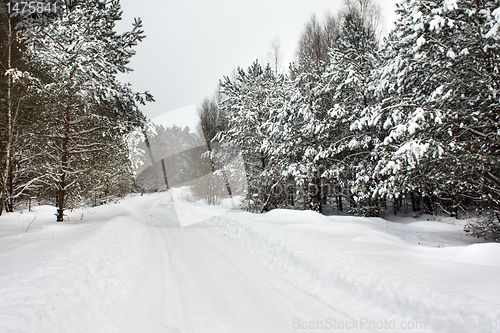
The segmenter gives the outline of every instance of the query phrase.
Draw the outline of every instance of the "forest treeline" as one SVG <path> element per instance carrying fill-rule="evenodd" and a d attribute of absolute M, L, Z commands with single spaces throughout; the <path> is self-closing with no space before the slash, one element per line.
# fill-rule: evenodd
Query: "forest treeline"
<path fill-rule="evenodd" d="M 219 188 L 230 188 L 230 182 L 241 184 L 241 173 L 231 169 L 237 152 L 243 157 L 244 165 L 244 208 L 261 212 L 277 208 L 310 209 L 323 212 L 333 209 L 365 216 L 380 216 L 388 209 L 397 210 L 406 205 L 415 212 L 443 213 L 457 217 L 477 212 L 480 222 L 468 228 L 476 235 L 498 239 L 500 231 L 500 97 L 499 89 L 500 10 L 496 0 L 407 0 L 398 5 L 395 27 L 382 42 L 379 38 L 381 19 L 377 6 L 370 0 L 348 0 L 340 12 L 320 20 L 313 17 L 305 26 L 297 47 L 297 59 L 286 73 L 281 73 L 279 43 L 274 41 L 269 64 L 254 63 L 247 69 L 240 68 L 232 75 L 221 78 L 217 95 L 199 106 L 202 133 L 192 134 L 178 128 L 156 130 L 166 138 L 177 132 L 194 140 L 204 139 L 209 151 L 202 154 L 206 171 L 219 174 Z M 136 19 L 130 32 L 118 33 L 113 28 L 121 14 L 118 0 L 74 1 L 18 15 L 8 15 L 6 1 L 2 0 L 0 44 L 0 140 L 0 210 L 12 211 L 17 202 L 30 199 L 58 206 L 57 221 L 63 221 L 65 209 L 84 204 L 96 205 L 134 190 L 135 182 L 129 143 L 145 132 L 146 119 L 139 109 L 139 105 L 153 100 L 149 92 L 138 93 L 115 78 L 117 74 L 126 72 L 135 47 L 144 37 L 141 21 Z M 217 202 L 209 192 L 211 185 L 198 181 L 208 202 Z M 193 168 L 176 157 L 185 170 Z M 185 177 L 179 176 L 174 182 L 182 183 Z"/>
<path fill-rule="evenodd" d="M 133 189 L 134 183 L 127 139 L 128 135 L 145 124 L 146 119 L 137 106 L 153 99 L 149 92 L 141 93 L 134 92 L 128 84 L 120 83 L 116 74 L 128 72 L 130 59 L 135 54 L 134 47 L 145 37 L 140 19 L 135 21 L 131 30 L 124 33 L 117 33 L 114 28 L 121 15 L 119 0 L 49 1 L 41 2 L 23 12 L 21 3 L 2 0 L 0 18 L 0 140 L 0 211 L 13 211 L 16 204 L 22 201 L 29 202 L 32 197 L 38 202 L 57 206 L 57 221 L 63 221 L 65 209 L 84 204 L 98 205 L 114 197 L 127 194 Z"/>
<path fill-rule="evenodd" d="M 320 212 L 333 208 L 365 216 L 380 216 L 388 208 L 397 211 L 404 204 L 414 211 L 432 214 L 445 213 L 456 217 L 478 212 L 481 222 L 467 227 L 476 235 L 499 239 L 500 232 L 500 92 L 499 88 L 500 10 L 497 0 L 407 0 L 398 5 L 396 26 L 382 42 L 378 37 L 380 19 L 375 4 L 368 0 L 349 0 L 339 14 L 321 21 L 313 17 L 305 27 L 299 43 L 296 63 L 291 64 L 288 73 L 280 73 L 273 57 L 267 66 L 256 62 L 247 69 L 240 68 L 232 75 L 221 79 L 217 96 L 204 102 L 199 109 L 207 141 L 220 144 L 236 144 L 241 150 L 244 159 L 248 190 L 244 202 L 246 208 L 253 211 L 265 211 L 275 208 L 311 209 Z"/>

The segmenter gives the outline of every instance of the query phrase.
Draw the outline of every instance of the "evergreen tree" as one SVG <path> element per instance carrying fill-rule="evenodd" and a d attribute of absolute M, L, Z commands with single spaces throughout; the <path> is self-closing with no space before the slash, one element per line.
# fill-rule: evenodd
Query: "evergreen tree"
<path fill-rule="evenodd" d="M 383 100 L 381 104 L 373 109 L 371 115 L 359 120 L 356 125 L 373 124 L 380 130 L 387 130 L 388 134 L 376 148 L 379 160 L 374 172 L 381 177 L 376 192 L 396 197 L 416 190 L 427 198 L 429 211 L 433 212 L 431 199 L 447 202 L 454 210 L 468 200 L 474 200 L 498 215 L 500 200 L 499 161 L 499 77 L 498 62 L 500 53 L 499 38 L 500 10 L 496 1 L 467 1 L 461 0 L 433 1 L 411 0 L 398 5 L 399 18 L 388 42 L 388 60 L 383 69 L 378 85 L 378 91 Z"/>
<path fill-rule="evenodd" d="M 45 137 L 47 141 L 45 166 L 50 179 L 50 184 L 56 193 L 58 210 L 57 220 L 62 222 L 66 206 L 74 204 L 81 194 L 85 174 L 89 169 L 95 153 L 111 148 L 102 140 L 107 136 L 114 138 L 124 135 L 142 122 L 143 118 L 136 105 L 136 101 L 153 100 L 147 92 L 144 96 L 133 93 L 130 87 L 118 81 L 115 74 L 129 71 L 127 65 L 134 54 L 133 47 L 144 38 L 140 20 L 136 20 L 132 31 L 118 35 L 114 30 L 114 25 L 121 15 L 119 0 L 110 1 L 90 0 L 77 2 L 73 7 L 49 24 L 30 28 L 25 32 L 26 58 L 39 72 L 43 73 L 36 86 L 39 96 L 43 97 L 45 122 L 49 129 Z"/>
<path fill-rule="evenodd" d="M 272 124 L 269 120 L 272 114 L 283 107 L 284 99 L 281 87 L 284 79 L 283 75 L 276 75 L 269 65 L 264 69 L 256 61 L 246 72 L 239 67 L 234 81 L 227 77 L 220 83 L 221 93 L 224 99 L 220 102 L 220 110 L 228 116 L 227 130 L 218 133 L 216 139 L 223 143 L 230 143 L 239 146 L 244 159 L 248 182 L 247 204 L 250 209 L 268 210 L 270 206 L 270 198 L 271 188 L 283 180 L 277 167 L 277 161 L 269 155 L 270 148 L 274 143 L 274 139 L 269 135 Z"/>
<path fill-rule="evenodd" d="M 378 215 L 378 205 L 371 201 L 373 196 L 371 189 L 373 184 L 372 169 L 372 150 L 378 139 L 375 131 L 362 130 L 352 125 L 365 115 L 372 106 L 377 102 L 373 95 L 372 82 L 373 75 L 381 63 L 375 31 L 363 13 L 352 6 L 344 15 L 342 24 L 341 35 L 335 48 L 330 52 L 330 64 L 324 76 L 325 83 L 322 89 L 321 93 L 329 98 L 331 104 L 327 120 L 330 130 L 324 147 L 322 156 L 327 156 L 330 160 L 327 171 L 329 178 L 335 180 L 341 189 L 347 189 L 343 195 L 349 199 L 352 206 L 358 206 L 354 211 L 359 214 L 368 215 Z"/>
<path fill-rule="evenodd" d="M 378 45 L 374 32 L 356 9 L 352 9 L 343 16 L 339 37 L 329 54 L 329 60 L 324 71 L 318 71 L 313 59 L 303 59 L 302 63 L 293 71 L 294 81 L 294 92 L 290 101 L 291 112 L 282 126 L 289 128 L 288 133 L 295 133 L 294 137 L 285 139 L 293 141 L 291 155 L 295 157 L 289 167 L 297 184 L 305 189 L 304 203 L 307 208 L 321 211 L 329 193 L 332 193 L 332 184 L 338 196 L 337 203 L 342 201 L 341 195 L 347 196 L 353 207 L 355 198 L 351 191 L 354 186 L 359 187 L 359 177 L 356 172 L 368 172 L 367 168 L 374 137 L 350 127 L 374 102 L 370 92 L 371 74 L 379 64 Z"/>

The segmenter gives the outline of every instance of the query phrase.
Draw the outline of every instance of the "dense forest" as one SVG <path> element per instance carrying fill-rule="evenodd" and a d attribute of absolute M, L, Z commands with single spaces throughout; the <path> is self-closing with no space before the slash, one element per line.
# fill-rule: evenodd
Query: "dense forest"
<path fill-rule="evenodd" d="M 499 92 L 500 10 L 496 1 L 458 0 L 433 1 L 415 0 L 403 1 L 397 8 L 398 19 L 389 35 L 381 41 L 378 26 L 381 20 L 376 5 L 369 0 L 349 0 L 337 16 L 328 16 L 323 23 L 313 17 L 305 27 L 297 51 L 297 62 L 290 65 L 288 73 L 279 72 L 275 56 L 265 65 L 256 62 L 247 69 L 239 68 L 233 75 L 222 78 L 217 96 L 204 102 L 200 108 L 205 133 L 210 133 L 210 142 L 238 144 L 244 158 L 248 189 L 244 203 L 247 209 L 261 212 L 276 208 L 348 211 L 362 216 L 382 216 L 388 209 L 396 212 L 404 207 L 416 213 L 445 214 L 456 217 L 478 215 L 478 220 L 466 229 L 476 235 L 498 239 L 500 235 L 500 96 Z M 224 119 L 224 123 L 209 121 L 215 118 Z M 271 55 L 279 55 L 273 47 Z"/>
<path fill-rule="evenodd" d="M 224 195 L 244 195 L 243 206 L 250 211 L 264 212 L 276 208 L 309 209 L 324 213 L 347 212 L 364 216 L 382 216 L 388 211 L 408 210 L 418 214 L 444 214 L 457 217 L 479 217 L 466 229 L 473 234 L 499 240 L 500 234 L 500 96 L 499 91 L 500 9 L 496 0 L 406 0 L 397 5 L 398 18 L 392 31 L 382 39 L 380 11 L 372 0 L 345 0 L 342 10 L 321 20 L 313 16 L 305 26 L 298 44 L 296 61 L 283 72 L 278 39 L 273 42 L 267 65 L 257 62 L 220 79 L 217 95 L 207 99 L 199 106 L 200 130 L 153 127 L 139 109 L 139 105 L 154 100 L 148 92 L 138 93 L 117 79 L 116 74 L 126 72 L 135 47 L 144 37 L 141 21 L 136 20 L 131 31 L 120 34 L 113 29 L 121 14 L 119 0 L 89 0 L 49 7 L 25 14 L 6 13 L 6 1 L 2 2 L 0 45 L 0 98 L 1 102 L 0 211 L 13 211 L 16 203 L 32 200 L 58 206 L 57 221 L 63 221 L 65 209 L 87 204 L 96 205 L 137 190 L 163 190 L 171 186 L 189 185 L 208 203 L 217 203 Z M 155 158 L 151 152 L 150 143 L 167 149 Z M 148 167 L 161 177 L 151 178 L 143 170 Z M 131 141 L 140 156 L 131 158 Z M 243 174 L 237 170 L 241 165 L 233 162 L 242 157 Z"/>

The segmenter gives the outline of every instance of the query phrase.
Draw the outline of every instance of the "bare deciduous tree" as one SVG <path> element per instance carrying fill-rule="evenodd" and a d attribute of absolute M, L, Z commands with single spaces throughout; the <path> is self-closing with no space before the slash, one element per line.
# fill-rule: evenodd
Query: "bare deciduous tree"
<path fill-rule="evenodd" d="M 298 45 L 297 55 L 299 64 L 309 63 L 313 65 L 317 70 L 321 69 L 322 63 L 328 62 L 330 50 L 335 47 L 338 39 L 341 34 L 341 26 L 344 19 L 348 16 L 354 14 L 362 18 L 366 25 L 370 30 L 374 31 L 377 36 L 381 35 L 383 28 L 383 20 L 380 7 L 374 0 L 344 0 L 344 6 L 338 15 L 327 14 L 323 23 L 318 20 L 314 14 L 305 26 Z"/>
<path fill-rule="evenodd" d="M 338 38 L 340 29 L 339 28 L 338 19 L 334 16 L 328 14 L 325 19 L 325 23 L 321 24 L 317 19 L 314 14 L 305 26 L 305 27 L 299 42 L 297 54 L 299 63 L 303 63 L 310 60 L 311 63 L 313 63 L 315 67 L 319 68 L 322 62 L 327 61 L 329 51 L 335 44 L 335 43 Z"/>
<path fill-rule="evenodd" d="M 268 53 L 268 62 L 271 66 L 275 72 L 275 74 L 278 74 L 282 69 L 283 57 L 283 53 L 281 49 L 281 45 L 279 37 L 276 37 L 272 42 L 271 40 L 271 45 L 270 49 Z"/>
<path fill-rule="evenodd" d="M 379 37 L 383 30 L 383 19 L 380 5 L 373 0 L 344 0 L 344 8 L 342 11 L 342 16 L 344 17 L 355 12 L 362 18 L 368 28 L 372 30 Z"/>
<path fill-rule="evenodd" d="M 220 152 L 220 144 L 214 140 L 218 132 L 225 130 L 227 127 L 227 122 L 218 105 L 220 97 L 218 93 L 213 99 L 206 98 L 202 103 L 198 109 L 199 120 L 199 129 L 203 132 L 198 134 L 205 139 L 208 151 L 212 174 L 204 180 L 205 184 L 198 183 L 194 187 L 195 191 L 199 192 L 198 194 L 204 193 L 205 200 L 210 204 L 216 203 L 218 199 L 222 197 L 223 193 L 221 184 L 230 196 L 232 196 L 232 191 L 229 184 L 228 177 L 218 161 L 214 160 L 214 155 Z M 220 174 L 215 171 L 220 169 Z"/>

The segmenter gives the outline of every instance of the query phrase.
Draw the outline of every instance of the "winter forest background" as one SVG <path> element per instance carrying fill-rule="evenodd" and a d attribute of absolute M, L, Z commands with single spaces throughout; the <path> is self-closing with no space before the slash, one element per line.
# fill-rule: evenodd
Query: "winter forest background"
<path fill-rule="evenodd" d="M 217 204 L 222 195 L 217 189 L 227 187 L 227 195 L 233 195 L 229 185 L 236 177 L 245 179 L 246 186 L 235 190 L 244 196 L 243 206 L 248 210 L 262 212 L 276 208 L 309 209 L 324 213 L 345 212 L 366 216 L 383 216 L 388 211 L 410 210 L 416 213 L 445 214 L 457 217 L 477 217 L 466 229 L 478 236 L 500 240 L 500 112 L 499 70 L 500 42 L 500 6 L 497 1 L 486 0 L 402 1 L 397 10 L 398 19 L 393 30 L 382 40 L 380 36 L 380 15 L 375 2 L 368 0 L 348 0 L 341 11 L 321 21 L 312 16 L 298 42 L 297 59 L 284 73 L 278 41 L 273 42 L 268 65 L 256 62 L 246 69 L 238 68 L 232 75 L 221 78 L 217 94 L 199 105 L 201 131 L 153 126 L 138 108 L 154 98 L 147 92 L 139 93 L 117 79 L 116 74 L 126 72 L 135 47 L 144 37 L 140 19 L 135 22 L 131 31 L 121 34 L 115 32 L 114 23 L 121 18 L 119 1 L 101 0 L 77 1 L 70 6 L 61 4 L 56 11 L 8 16 L 2 0 L 0 44 L 1 153 L 0 157 L 1 187 L 0 211 L 13 211 L 17 205 L 34 201 L 58 206 L 57 221 L 64 220 L 64 210 L 83 205 L 98 205 L 132 192 L 147 190 L 161 190 L 190 180 L 194 198 Z M 178 179 L 139 179 L 138 172 L 150 162 L 147 145 L 163 146 L 167 157 L 169 147 L 188 147 L 201 140 L 208 149 L 193 150 L 161 162 L 164 169 L 177 169 Z M 243 157 L 244 174 L 231 170 L 236 155 Z"/>

